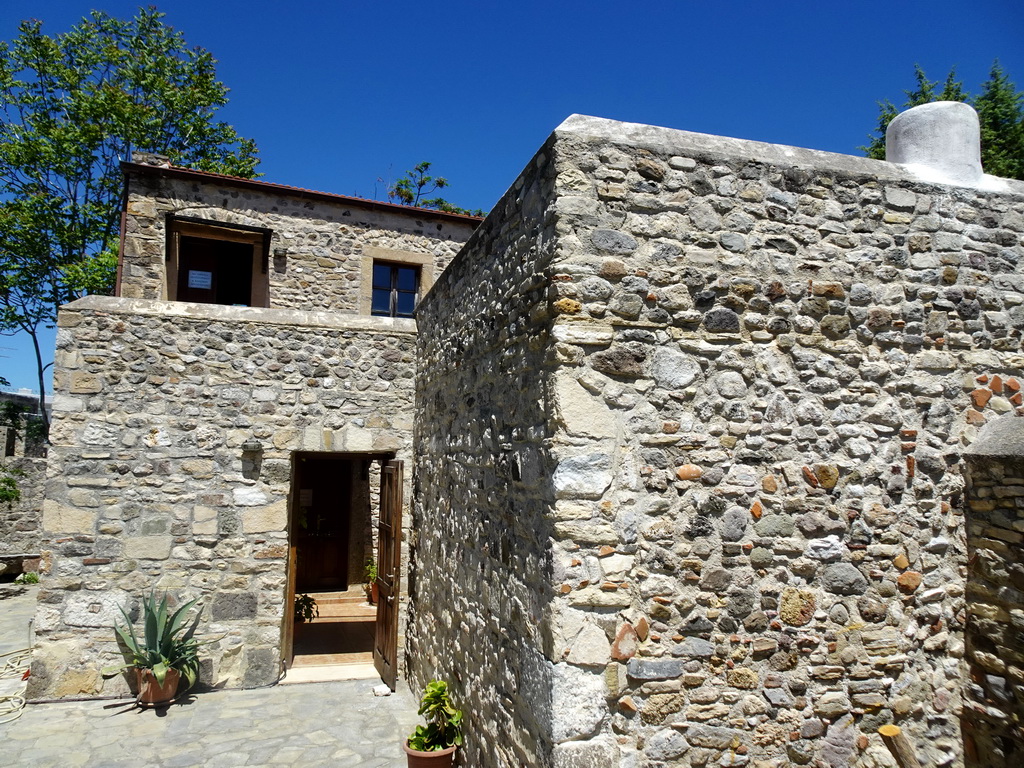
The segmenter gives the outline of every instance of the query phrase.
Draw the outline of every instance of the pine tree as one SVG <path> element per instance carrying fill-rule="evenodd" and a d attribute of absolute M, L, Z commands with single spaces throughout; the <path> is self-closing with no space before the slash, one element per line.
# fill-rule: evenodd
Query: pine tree
<path fill-rule="evenodd" d="M 1019 93 L 997 61 L 993 65 L 989 78 L 982 86 L 982 93 L 972 102 L 979 115 L 983 164 L 987 173 L 1008 178 L 1024 179 L 1024 94 Z"/>

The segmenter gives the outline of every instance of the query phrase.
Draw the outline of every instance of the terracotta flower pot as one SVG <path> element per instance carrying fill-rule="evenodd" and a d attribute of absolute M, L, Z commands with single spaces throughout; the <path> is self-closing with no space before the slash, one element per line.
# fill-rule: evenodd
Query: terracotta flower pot
<path fill-rule="evenodd" d="M 453 764 L 454 756 L 457 746 L 452 746 L 443 750 L 425 752 L 416 750 L 410 748 L 407 743 L 403 743 L 403 748 L 407 756 L 407 762 L 408 768 L 450 768 Z"/>
<path fill-rule="evenodd" d="M 136 668 L 138 688 L 138 704 L 149 706 L 157 705 L 169 702 L 173 699 L 176 693 L 180 679 L 180 672 L 175 669 L 169 669 L 166 674 L 163 685 L 159 684 L 151 669 Z"/>

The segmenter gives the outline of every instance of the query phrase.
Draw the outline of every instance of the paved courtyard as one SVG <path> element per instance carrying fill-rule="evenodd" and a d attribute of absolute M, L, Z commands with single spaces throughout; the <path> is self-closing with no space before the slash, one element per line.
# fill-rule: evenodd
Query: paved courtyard
<path fill-rule="evenodd" d="M 171 768 L 194 766 L 342 766 L 354 768 L 404 768 L 406 762 L 399 742 L 417 723 L 415 699 L 400 680 L 398 692 L 387 697 L 374 697 L 372 690 L 379 680 L 352 681 L 279 686 L 246 691 L 199 692 L 161 711 L 136 709 L 131 700 L 28 704 L 17 719 L 0 725 L 2 765 L 38 768 L 87 766 L 91 768 L 149 765 Z M 0 654 L 26 646 L 35 597 L 35 587 L 16 596 L 0 599 Z M 11 678 L 0 680 L 4 692 L 10 691 Z"/>

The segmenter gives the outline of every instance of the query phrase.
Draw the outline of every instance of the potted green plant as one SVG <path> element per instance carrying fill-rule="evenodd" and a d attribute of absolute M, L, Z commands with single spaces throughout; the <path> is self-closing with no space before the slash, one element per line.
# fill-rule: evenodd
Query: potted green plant
<path fill-rule="evenodd" d="M 463 712 L 454 708 L 450 700 L 447 683 L 434 679 L 425 687 L 418 712 L 427 721 L 427 725 L 419 725 L 403 745 L 407 758 L 408 768 L 448 768 L 452 765 L 456 748 L 463 743 L 462 726 Z"/>
<path fill-rule="evenodd" d="M 376 561 L 371 557 L 367 559 L 365 569 L 364 584 L 368 602 L 372 605 L 376 605 L 379 598 L 379 588 L 377 584 L 377 579 L 378 573 Z"/>
<path fill-rule="evenodd" d="M 183 676 L 187 684 L 185 690 L 191 688 L 197 680 L 199 669 L 198 649 L 200 644 L 194 636 L 202 614 L 198 612 L 190 625 L 185 625 L 189 612 L 200 601 L 192 600 L 170 612 L 166 593 L 158 602 L 153 592 L 142 600 L 144 630 L 141 640 L 136 634 L 131 619 L 122 607 L 121 612 L 126 622 L 125 626 L 115 625 L 115 634 L 126 649 L 130 660 L 126 664 L 102 669 L 103 674 L 115 674 L 126 669 L 135 669 L 138 687 L 138 703 L 147 707 L 170 702 L 176 694 Z"/>
<path fill-rule="evenodd" d="M 316 600 L 311 596 L 307 594 L 296 595 L 295 602 L 294 618 L 296 623 L 312 622 L 314 618 L 318 618 L 319 614 Z"/>

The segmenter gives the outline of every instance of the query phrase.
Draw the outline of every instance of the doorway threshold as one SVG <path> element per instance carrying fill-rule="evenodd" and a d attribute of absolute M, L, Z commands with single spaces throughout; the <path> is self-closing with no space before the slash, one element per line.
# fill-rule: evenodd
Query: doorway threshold
<path fill-rule="evenodd" d="M 285 684 L 294 683 L 381 679 L 373 663 L 373 647 L 377 608 L 367 603 L 363 587 L 359 584 L 344 591 L 307 592 L 317 604 L 317 616 L 309 622 L 295 623 L 293 654 L 291 663 L 280 683 Z"/>
<path fill-rule="evenodd" d="M 312 664 L 293 666 L 287 670 L 283 678 L 279 681 L 279 685 L 350 680 L 367 680 L 374 679 L 380 682 L 380 675 L 372 662 L 368 663 Z"/>

